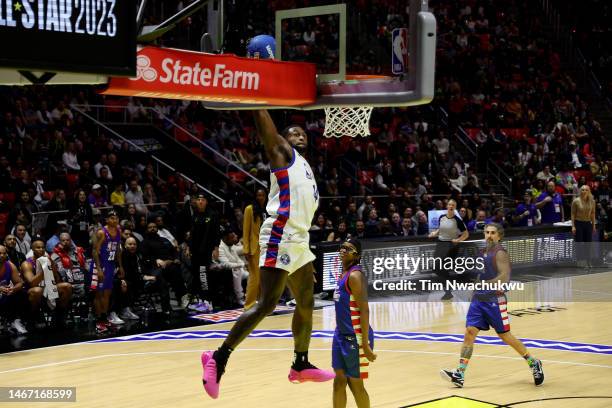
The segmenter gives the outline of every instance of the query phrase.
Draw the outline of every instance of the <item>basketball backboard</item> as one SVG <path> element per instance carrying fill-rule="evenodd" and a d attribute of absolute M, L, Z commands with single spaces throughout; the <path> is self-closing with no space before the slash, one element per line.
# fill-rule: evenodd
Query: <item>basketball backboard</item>
<path fill-rule="evenodd" d="M 250 35 L 265 33 L 276 37 L 276 58 L 283 61 L 306 62 L 314 63 L 317 68 L 317 97 L 314 103 L 290 108 L 308 110 L 342 106 L 371 106 L 375 107 L 420 105 L 430 102 L 434 95 L 435 54 L 436 46 L 436 21 L 428 6 L 428 0 L 411 0 L 407 2 L 383 0 L 364 0 L 341 3 L 332 0 L 312 1 L 316 6 L 303 8 L 297 7 L 301 1 L 269 1 L 267 13 L 274 13 L 274 18 L 264 21 L 247 20 L 248 29 L 243 30 Z M 207 103 L 207 107 L 218 109 L 252 109 L 258 105 L 239 105 Z M 226 25 L 236 26 L 231 13 L 227 13 Z M 240 5 L 243 10 L 249 8 L 248 0 Z M 274 32 L 266 32 L 263 27 L 274 27 Z M 259 13 L 253 12 L 259 19 L 266 18 Z M 267 108 L 284 108 L 284 106 L 267 106 Z"/>
<path fill-rule="evenodd" d="M 412 0 L 407 8 L 399 9 L 403 2 L 387 2 L 351 2 L 347 4 L 332 4 L 313 7 L 276 11 L 275 22 L 278 60 L 309 61 L 317 64 L 318 74 L 318 97 L 316 102 L 305 109 L 344 105 L 363 106 L 403 106 L 427 103 L 433 98 L 435 64 L 436 20 L 428 10 L 427 0 Z M 407 35 L 400 35 L 402 27 Z"/>

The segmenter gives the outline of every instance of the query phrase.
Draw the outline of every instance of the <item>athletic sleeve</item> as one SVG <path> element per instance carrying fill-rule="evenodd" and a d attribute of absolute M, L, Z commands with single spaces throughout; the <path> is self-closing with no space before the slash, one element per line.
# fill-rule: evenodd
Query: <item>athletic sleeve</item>
<path fill-rule="evenodd" d="M 461 233 L 467 229 L 465 224 L 461 218 L 459 216 L 455 215 L 455 217 L 454 217 L 456 221 L 457 227 Z"/>

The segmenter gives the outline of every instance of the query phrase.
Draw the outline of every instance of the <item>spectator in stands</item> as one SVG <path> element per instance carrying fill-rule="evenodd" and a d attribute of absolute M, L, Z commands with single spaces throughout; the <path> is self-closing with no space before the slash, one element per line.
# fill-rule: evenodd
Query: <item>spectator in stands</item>
<path fill-rule="evenodd" d="M 18 251 L 17 246 L 17 239 L 15 235 L 10 234 L 5 237 L 4 241 L 4 245 L 6 249 L 9 261 L 10 261 L 15 265 L 21 265 L 24 260 L 25 262 L 25 255 Z"/>
<path fill-rule="evenodd" d="M 578 254 L 577 258 L 582 266 L 590 266 L 591 259 L 590 248 L 589 244 L 582 244 L 591 242 L 593 234 L 596 230 L 596 204 L 590 189 L 587 185 L 583 185 L 580 189 L 580 196 L 573 200 L 571 206 L 571 212 L 572 232 L 575 237 L 575 242 L 582 243 L 578 245 Z"/>
<path fill-rule="evenodd" d="M 555 177 L 555 176 L 550 170 L 550 165 L 545 165 L 543 169 L 539 172 L 536 174 L 537 179 L 542 180 L 547 183 L 550 179 Z"/>
<path fill-rule="evenodd" d="M 365 224 L 362 220 L 357 220 L 355 226 L 355 231 L 353 235 L 357 238 L 361 239 L 365 238 L 366 231 Z"/>
<path fill-rule="evenodd" d="M 364 220 L 363 219 L 368 217 L 372 208 L 375 208 L 375 204 L 372 197 L 368 195 L 369 196 L 365 196 L 364 200 L 357 210 L 358 219 Z"/>
<path fill-rule="evenodd" d="M 31 320 L 35 320 L 41 308 L 42 298 L 46 299 L 48 307 L 55 312 L 55 326 L 62 329 L 65 325 L 66 314 L 72 295 L 72 287 L 69 283 L 64 281 L 53 264 L 45 251 L 44 242 L 41 238 L 35 238 L 32 243 L 33 256 L 22 263 L 21 266 L 22 274 L 26 283 L 28 299 L 30 306 L 30 312 Z"/>
<path fill-rule="evenodd" d="M 51 253 L 57 244 L 60 243 L 60 235 L 63 233 L 68 232 L 68 226 L 66 222 L 62 220 L 56 222 L 54 226 L 54 234 L 47 240 L 45 248 L 47 253 Z"/>
<path fill-rule="evenodd" d="M 88 160 L 83 160 L 80 167 L 81 167 L 78 176 L 79 185 L 85 187 L 92 186 L 95 182 L 96 177 L 91 167 L 91 162 Z"/>
<path fill-rule="evenodd" d="M 597 154 L 596 153 L 594 161 L 590 163 L 590 166 L 593 177 L 597 180 L 602 180 L 608 176 L 608 167 L 606 163 L 602 159 L 601 155 Z"/>
<path fill-rule="evenodd" d="M 0 316 L 12 322 L 8 329 L 17 334 L 26 334 L 27 330 L 21 320 L 24 310 L 26 310 L 26 300 L 23 290 L 24 285 L 18 269 L 13 263 L 8 260 L 8 256 L 6 248 L 0 244 Z"/>
<path fill-rule="evenodd" d="M 556 176 L 556 184 L 564 189 L 566 193 L 576 195 L 578 194 L 578 184 L 573 173 L 569 168 L 567 162 L 562 162 L 560 169 Z"/>
<path fill-rule="evenodd" d="M 109 172 L 107 177 L 110 177 L 112 180 L 112 173 L 110 173 L 110 170 L 107 164 L 108 159 L 106 154 L 101 154 L 99 160 L 94 166 L 94 175 L 97 179 L 101 177 L 101 169 L 104 168 L 108 169 Z"/>
<path fill-rule="evenodd" d="M 563 198 L 555 189 L 555 182 L 550 180 L 547 184 L 547 190 L 541 193 L 536 202 L 536 208 L 540 210 L 541 216 L 542 224 L 551 224 L 563 221 L 564 217 Z"/>
<path fill-rule="evenodd" d="M 484 231 L 487 222 L 486 221 L 486 211 L 482 210 L 478 210 L 475 219 L 470 221 L 467 226 L 469 232 L 477 231 Z"/>
<path fill-rule="evenodd" d="M 87 196 L 84 190 L 78 189 L 75 195 L 76 198 L 70 207 L 68 215 L 68 219 L 71 226 L 71 230 L 72 238 L 78 246 L 89 247 L 89 228 L 93 222 L 92 208 L 87 199 Z"/>
<path fill-rule="evenodd" d="M 527 190 L 524 194 L 524 202 L 519 204 L 512 215 L 512 219 L 514 226 L 521 227 L 530 227 L 539 223 L 538 211 L 535 206 L 532 202 L 533 199 L 531 191 Z"/>
<path fill-rule="evenodd" d="M 333 231 L 328 235 L 327 240 L 329 242 L 343 242 L 350 237 L 350 235 L 348 231 L 346 222 L 344 220 L 340 220 L 338 224 L 337 230 Z"/>
<path fill-rule="evenodd" d="M 64 166 L 68 172 L 72 172 L 77 173 L 79 172 L 81 168 L 78 162 L 77 154 L 75 144 L 74 142 L 69 142 L 62 156 L 62 161 Z"/>
<path fill-rule="evenodd" d="M 19 201 L 15 204 L 13 209 L 9 218 L 8 224 L 12 226 L 18 221 L 19 212 L 22 211 L 24 216 L 28 220 L 26 225 L 30 225 L 32 218 L 32 213 L 38 212 L 38 207 L 34 203 L 28 191 L 22 191 L 19 195 Z"/>
<path fill-rule="evenodd" d="M 108 198 L 111 191 L 112 180 L 109 169 L 106 167 L 102 167 L 100 170 L 100 176 L 94 181 L 98 184 L 102 186 L 104 194 L 105 197 Z"/>
<path fill-rule="evenodd" d="M 134 204 L 138 213 L 141 214 L 146 214 L 147 209 L 144 203 L 143 193 L 136 179 L 132 179 L 129 183 L 129 189 L 125 196 L 125 200 L 127 204 Z"/>
<path fill-rule="evenodd" d="M 466 186 L 466 181 L 465 176 L 459 174 L 459 173 L 456 167 L 452 167 L 450 170 L 449 177 L 450 186 L 456 191 L 460 193 L 464 192 L 463 191 L 462 189 Z"/>
<path fill-rule="evenodd" d="M 161 277 L 171 286 L 181 306 L 185 307 L 188 303 L 188 298 L 182 276 L 176 248 L 166 239 L 159 236 L 157 226 L 155 222 L 149 222 L 147 225 L 147 231 L 140 246 L 140 250 L 146 269 L 146 274 Z M 163 294 L 162 301 L 162 309 L 166 315 L 170 315 L 171 310 L 169 292 Z"/>
<path fill-rule="evenodd" d="M 411 218 L 404 218 L 403 220 L 402 218 L 401 228 L 401 232 L 400 230 L 399 236 L 414 236 L 416 235 L 416 231 L 415 229 Z"/>
<path fill-rule="evenodd" d="M 231 269 L 233 278 L 233 287 L 236 301 L 241 307 L 245 305 L 242 281 L 248 279 L 248 273 L 246 269 L 246 264 L 242 258 L 243 253 L 243 249 L 239 242 L 237 234 L 231 230 L 230 226 L 223 228 L 221 234 L 222 238 L 219 245 L 219 262 L 221 267 Z"/>
<path fill-rule="evenodd" d="M 143 200 L 145 205 L 146 203 L 148 207 L 147 207 L 149 211 L 153 210 L 153 208 L 152 204 L 154 204 L 158 203 L 158 201 L 157 196 L 151 183 L 146 183 L 144 186 L 142 196 L 143 194 Z"/>
<path fill-rule="evenodd" d="M 86 261 L 85 251 L 82 247 L 74 245 L 71 237 L 68 232 L 60 234 L 60 242 L 54 248 L 50 256 L 53 263 L 63 282 L 69 283 L 72 287 L 72 294 L 74 299 L 84 299 L 86 295 L 85 281 L 85 277 L 88 272 Z"/>
<path fill-rule="evenodd" d="M 425 212 L 420 210 L 416 214 L 417 220 L 416 235 L 421 236 L 430 234 L 429 233 L 429 228 L 427 216 Z"/>
<path fill-rule="evenodd" d="M 203 296 L 205 295 L 201 285 L 201 275 L 205 273 L 210 265 L 212 258 L 214 252 L 218 254 L 218 247 L 220 240 L 219 220 L 217 214 L 208 205 L 208 201 L 206 197 L 203 193 L 197 193 L 194 198 L 195 203 L 195 207 L 191 221 L 191 243 L 193 287 L 190 290 L 192 294 Z M 206 305 L 201 306 L 206 308 Z"/>
<path fill-rule="evenodd" d="M 133 204 L 128 204 L 126 213 L 123 218 L 125 222 L 126 221 L 131 225 L 131 229 L 134 230 L 135 229 L 137 224 L 138 224 L 139 218 L 137 213 L 136 206 Z"/>
<path fill-rule="evenodd" d="M 25 225 L 21 224 L 17 224 L 14 228 L 14 232 L 16 240 L 16 247 L 17 251 L 21 253 L 25 257 L 30 250 L 31 242 L 31 238 L 27 230 Z"/>
<path fill-rule="evenodd" d="M 447 154 L 449 151 L 450 144 L 449 140 L 445 137 L 444 133 L 441 129 L 438 133 L 437 137 L 431 142 L 436 146 L 438 154 Z"/>
<path fill-rule="evenodd" d="M 164 223 L 164 219 L 163 215 L 156 215 L 154 219 L 155 224 L 157 225 L 158 235 L 163 238 L 167 239 L 174 246 L 178 249 L 178 241 L 171 232 L 171 231 L 166 228 Z"/>
<path fill-rule="evenodd" d="M 56 107 L 56 108 L 51 111 L 51 116 L 54 122 L 57 124 L 61 121 L 63 117 L 67 117 L 71 122 L 74 118 L 72 111 L 65 105 L 64 101 L 59 101 Z"/>
<path fill-rule="evenodd" d="M 124 188 L 123 183 L 115 183 L 115 185 L 110 197 L 110 204 L 114 206 L 121 206 L 125 205 L 126 201 L 125 193 L 123 189 Z"/>
<path fill-rule="evenodd" d="M 349 201 L 348 206 L 346 214 L 344 217 L 345 221 L 347 225 L 347 229 L 350 231 L 354 231 L 356 226 L 356 222 L 359 218 L 358 214 L 357 205 L 355 201 Z"/>
<path fill-rule="evenodd" d="M 569 147 L 566 155 L 567 157 L 567 162 L 571 164 L 573 169 L 579 169 L 587 165 L 584 157 L 578 150 L 576 142 L 572 140 L 569 143 Z"/>
<path fill-rule="evenodd" d="M 44 209 L 46 211 L 66 211 L 67 207 L 66 200 L 66 195 L 65 190 L 61 189 L 56 189 L 53 195 L 51 200 L 47 203 Z"/>
<path fill-rule="evenodd" d="M 505 219 L 505 214 L 503 209 L 502 208 L 498 208 L 493 211 L 493 216 L 486 220 L 485 224 L 495 223 L 499 224 L 506 228 L 508 227 L 508 223 Z"/>
<path fill-rule="evenodd" d="M 92 186 L 92 189 L 88 199 L 89 204 L 94 208 L 106 207 L 108 204 L 102 185 L 97 183 Z"/>
<path fill-rule="evenodd" d="M 145 270 L 143 260 L 138 248 L 137 240 L 133 237 L 128 237 L 125 241 L 122 256 L 122 262 L 124 273 L 123 277 L 118 276 L 118 280 L 115 284 L 120 292 L 113 296 L 116 301 L 115 309 L 120 310 L 119 317 L 124 320 L 138 320 L 141 318 L 131 310 L 137 297 L 144 287 L 144 279 L 154 285 L 158 285 L 158 288 L 163 286 L 166 289 L 159 291 L 162 293 L 167 293 L 167 284 L 160 273 L 159 280 L 156 276 L 150 275 L 145 276 Z"/>
<path fill-rule="evenodd" d="M 324 241 L 329 233 L 326 228 L 327 220 L 323 213 L 319 213 L 316 218 L 314 223 L 309 230 L 310 238 L 310 242 L 314 243 L 318 243 Z"/>
<path fill-rule="evenodd" d="M 379 226 L 380 222 L 376 208 L 371 208 L 368 214 L 367 220 L 365 223 L 365 235 L 369 238 L 378 236 L 381 232 Z"/>
<path fill-rule="evenodd" d="M 391 216 L 390 223 L 390 227 L 393 234 L 394 235 L 398 236 L 402 235 L 402 224 L 400 215 L 396 212 L 394 212 Z"/>

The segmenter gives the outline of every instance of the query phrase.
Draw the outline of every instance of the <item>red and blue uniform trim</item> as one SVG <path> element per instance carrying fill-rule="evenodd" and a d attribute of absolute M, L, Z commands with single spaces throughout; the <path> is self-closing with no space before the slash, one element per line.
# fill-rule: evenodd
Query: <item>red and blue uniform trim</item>
<path fill-rule="evenodd" d="M 277 180 L 279 187 L 279 207 L 277 211 L 277 215 L 272 227 L 270 238 L 267 244 L 266 257 L 264 265 L 266 267 L 276 267 L 276 265 L 278 254 L 278 248 L 281 241 L 285 226 L 289 218 L 290 214 L 291 201 L 290 192 L 288 168 L 284 168 L 273 172 Z"/>

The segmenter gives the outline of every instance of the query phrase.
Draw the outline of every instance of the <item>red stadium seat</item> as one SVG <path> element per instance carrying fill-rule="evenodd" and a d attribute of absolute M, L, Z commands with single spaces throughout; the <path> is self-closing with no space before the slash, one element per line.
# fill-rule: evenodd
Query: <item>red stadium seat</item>
<path fill-rule="evenodd" d="M 2 198 L 0 198 L 0 201 L 4 201 L 9 207 L 11 207 L 15 204 L 16 198 L 16 197 L 15 193 L 11 192 L 6 192 L 4 193 L 0 193 Z"/>
<path fill-rule="evenodd" d="M 246 179 L 246 175 L 242 172 L 237 171 L 235 172 L 229 172 L 228 175 L 233 182 L 239 183 L 244 182 Z"/>
<path fill-rule="evenodd" d="M 591 181 L 592 179 L 592 172 L 589 170 L 575 170 L 573 173 L 577 181 L 581 178 L 580 177 L 584 176 L 587 182 Z"/>
<path fill-rule="evenodd" d="M 67 174 L 66 175 L 66 179 L 68 186 L 69 190 L 74 190 L 78 184 L 79 180 L 79 178 L 78 174 L 73 174 L 69 173 Z"/>
<path fill-rule="evenodd" d="M 0 213 L 0 236 L 4 237 L 6 235 L 7 231 L 6 232 L 8 217 L 9 217 L 9 213 Z"/>

